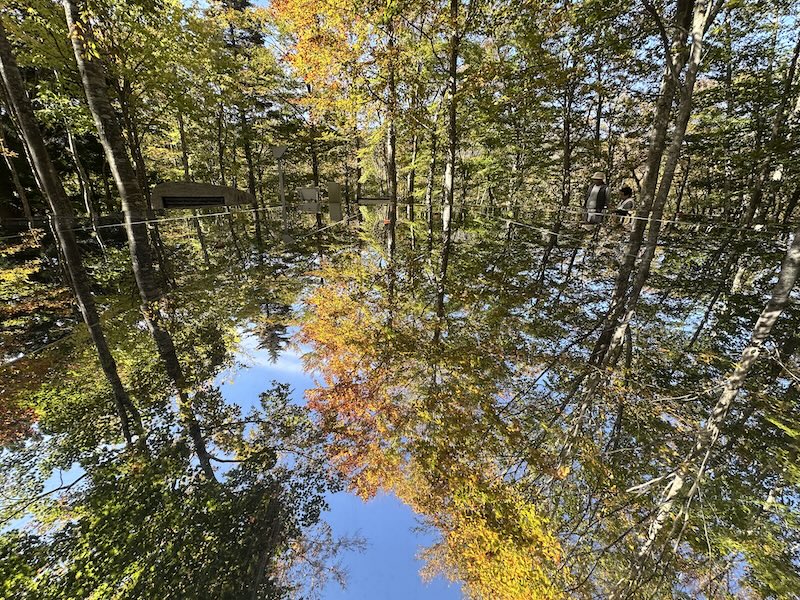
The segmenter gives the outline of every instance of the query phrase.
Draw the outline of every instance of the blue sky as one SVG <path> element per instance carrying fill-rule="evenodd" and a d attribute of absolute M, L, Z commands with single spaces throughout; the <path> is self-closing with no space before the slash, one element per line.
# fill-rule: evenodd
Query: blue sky
<path fill-rule="evenodd" d="M 457 600 L 461 598 L 460 586 L 440 577 L 428 583 L 424 582 L 418 574 L 424 563 L 416 558 L 418 551 L 434 541 L 434 534 L 418 531 L 419 523 L 411 509 L 392 495 L 381 494 L 366 503 L 353 494 L 343 492 L 329 496 L 330 511 L 324 516 L 337 536 L 358 534 L 366 540 L 367 546 L 363 552 L 347 552 L 340 559 L 348 574 L 348 585 L 344 590 L 333 582 L 327 586 L 322 595 L 324 600 Z M 275 364 L 271 364 L 266 351 L 258 350 L 253 339 L 245 336 L 238 359 L 248 367 L 223 374 L 219 379 L 223 396 L 229 401 L 245 407 L 256 401 L 259 394 L 269 388 L 273 380 L 290 384 L 296 401 L 303 401 L 303 392 L 314 384 L 312 377 L 303 371 L 299 354 L 290 350 L 284 352 Z"/>

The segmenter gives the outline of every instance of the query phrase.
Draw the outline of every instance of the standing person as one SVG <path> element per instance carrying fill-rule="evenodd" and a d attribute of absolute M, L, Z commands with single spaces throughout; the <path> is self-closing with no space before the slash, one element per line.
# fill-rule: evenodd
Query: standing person
<path fill-rule="evenodd" d="M 592 176 L 592 182 L 587 192 L 584 208 L 584 219 L 586 223 L 595 224 L 600 224 L 603 220 L 603 213 L 608 203 L 608 193 L 605 181 L 605 174 L 601 172 L 595 172 Z"/>
<path fill-rule="evenodd" d="M 621 197 L 621 201 L 616 210 L 614 211 L 617 216 L 619 224 L 627 225 L 632 221 L 631 217 L 634 207 L 633 191 L 631 187 L 626 185 L 620 189 Z"/>

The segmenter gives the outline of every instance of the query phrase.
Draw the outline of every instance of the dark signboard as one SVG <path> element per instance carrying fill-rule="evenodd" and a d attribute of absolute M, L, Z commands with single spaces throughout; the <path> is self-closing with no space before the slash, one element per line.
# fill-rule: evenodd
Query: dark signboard
<path fill-rule="evenodd" d="M 233 206 L 254 203 L 254 199 L 249 193 L 231 187 L 189 182 L 170 182 L 157 185 L 152 192 L 152 199 L 153 209 L 190 209 L 220 206 Z"/>
<path fill-rule="evenodd" d="M 211 206 L 225 206 L 225 196 L 211 196 L 198 198 L 193 196 L 162 196 L 163 209 L 193 208 Z"/>

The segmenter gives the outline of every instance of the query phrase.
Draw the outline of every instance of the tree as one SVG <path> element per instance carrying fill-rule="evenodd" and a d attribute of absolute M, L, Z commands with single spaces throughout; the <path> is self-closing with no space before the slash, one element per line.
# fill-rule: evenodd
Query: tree
<path fill-rule="evenodd" d="M 72 228 L 74 224 L 72 210 L 64 192 L 61 182 L 52 164 L 37 125 L 4 29 L 0 22 L 0 67 L 5 88 L 9 97 L 38 177 L 54 217 L 56 234 L 68 270 L 70 283 L 83 319 L 89 331 L 97 351 L 101 366 L 113 393 L 124 438 L 131 445 L 133 433 L 142 434 L 142 426 L 139 414 L 124 388 L 117 372 L 117 367 L 102 330 L 98 313 Z"/>
<path fill-rule="evenodd" d="M 680 518 L 688 513 L 691 504 L 701 485 L 705 469 L 713 449 L 720 437 L 721 427 L 744 383 L 745 379 L 760 355 L 773 327 L 788 303 L 790 294 L 800 272 L 800 229 L 798 229 L 782 263 L 776 284 L 771 297 L 756 322 L 749 343 L 745 348 L 735 370 L 725 380 L 722 392 L 703 426 L 691 451 L 678 468 L 666 479 L 671 481 L 665 491 L 654 518 L 648 530 L 648 534 L 638 553 L 638 560 L 632 568 L 631 576 L 618 584 L 614 597 L 625 597 L 636 592 L 646 574 L 645 569 L 647 562 L 653 555 L 653 548 L 670 518 L 675 501 L 682 496 L 689 479 L 693 479 L 691 487 L 685 495 L 684 505 L 673 522 L 673 526 L 664 543 L 669 543 L 671 539 L 680 536 Z"/>
<path fill-rule="evenodd" d="M 160 355 L 179 394 L 182 416 L 205 474 L 210 479 L 214 479 L 214 473 L 200 427 L 191 408 L 182 369 L 177 357 L 171 336 L 162 324 L 163 318 L 160 312 L 161 291 L 157 283 L 153 266 L 151 249 L 145 224 L 147 214 L 144 196 L 129 159 L 122 134 L 109 101 L 103 74 L 97 62 L 87 57 L 85 46 L 92 41 L 91 25 L 80 18 L 77 6 L 73 0 L 64 0 L 64 7 L 75 56 L 89 107 L 114 176 L 122 202 L 134 275 L 142 302 L 143 314 L 155 341 Z"/>

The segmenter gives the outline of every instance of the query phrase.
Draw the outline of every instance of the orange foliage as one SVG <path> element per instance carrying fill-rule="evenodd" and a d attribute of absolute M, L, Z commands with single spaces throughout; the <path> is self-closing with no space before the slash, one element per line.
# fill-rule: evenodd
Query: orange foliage
<path fill-rule="evenodd" d="M 9 445 L 22 439 L 30 435 L 32 425 L 36 418 L 36 413 L 32 408 L 22 406 L 15 401 L 7 397 L 0 397 L 0 447 Z"/>
<path fill-rule="evenodd" d="M 348 479 L 356 493 L 366 498 L 373 496 L 381 486 L 389 487 L 399 474 L 401 460 L 392 443 L 393 433 L 403 419 L 401 406 L 392 395 L 391 369 L 379 354 L 378 324 L 367 306 L 353 301 L 343 284 L 331 284 L 319 288 L 308 300 L 308 318 L 301 329 L 299 341 L 313 346 L 314 351 L 305 357 L 306 366 L 321 373 L 325 385 L 306 391 L 308 406 L 321 415 L 325 429 L 333 436 L 328 448 L 332 462 Z"/>
<path fill-rule="evenodd" d="M 361 273 L 353 278 L 327 271 L 322 275 L 326 282 L 309 297 L 298 341 L 312 349 L 304 358 L 307 368 L 319 372 L 323 384 L 306 392 L 309 406 L 320 414 L 323 428 L 329 435 L 328 453 L 334 465 L 347 479 L 353 491 L 368 499 L 380 489 L 394 492 L 439 531 L 441 541 L 423 553 L 428 562 L 427 575 L 442 574 L 463 582 L 469 597 L 490 600 L 556 599 L 563 597 L 552 578 L 561 557 L 561 546 L 534 504 L 496 472 L 495 451 L 524 443 L 513 423 L 507 423 L 494 414 L 492 397 L 498 392 L 493 385 L 483 385 L 480 365 L 469 365 L 465 372 L 449 368 L 447 385 L 422 386 L 415 379 L 418 367 L 396 345 L 403 334 L 386 330 L 379 302 Z M 460 361 L 453 356 L 450 368 Z"/>

